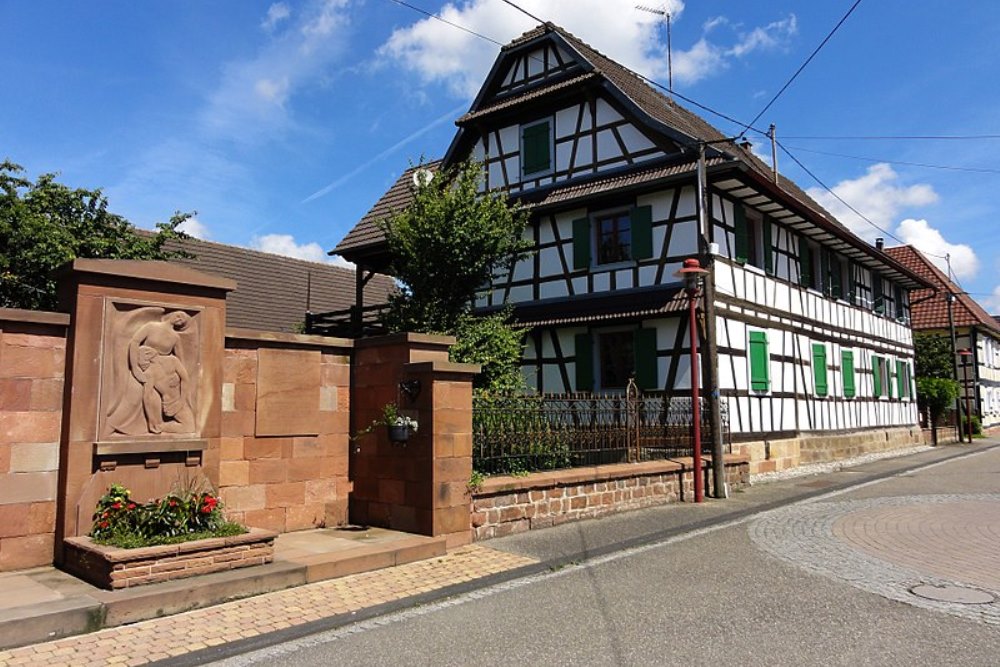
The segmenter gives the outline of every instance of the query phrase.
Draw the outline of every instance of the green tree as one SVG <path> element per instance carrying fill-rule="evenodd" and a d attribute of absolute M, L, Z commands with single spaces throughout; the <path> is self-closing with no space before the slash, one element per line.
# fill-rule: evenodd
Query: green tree
<path fill-rule="evenodd" d="M 482 165 L 469 161 L 449 170 L 437 173 L 431 178 L 418 178 L 413 187 L 413 201 L 405 210 L 381 222 L 391 256 L 390 273 L 402 283 L 402 290 L 391 298 L 385 320 L 390 329 L 442 333 L 455 333 L 478 293 L 511 268 L 514 262 L 526 253 L 531 244 L 522 238 L 528 216 L 520 207 L 510 205 L 505 194 L 497 190 L 481 191 Z"/>
<path fill-rule="evenodd" d="M 953 379 L 953 360 L 950 339 L 943 335 L 923 333 L 919 333 L 914 336 L 915 360 L 915 377 Z"/>
<path fill-rule="evenodd" d="M 932 377 L 916 377 L 916 385 L 919 408 L 926 413 L 931 426 L 933 444 L 937 446 L 937 429 L 938 421 L 946 409 L 953 404 L 959 393 L 959 385 L 953 379 Z"/>
<path fill-rule="evenodd" d="M 191 215 L 178 212 L 166 223 L 157 223 L 157 233 L 146 236 L 139 235 L 126 219 L 107 210 L 107 200 L 100 190 L 74 189 L 56 182 L 54 174 L 43 174 L 34 182 L 24 177 L 23 167 L 6 160 L 0 163 L 0 307 L 35 309 L 53 309 L 56 304 L 56 286 L 51 271 L 75 258 L 164 259 L 187 255 L 183 252 L 166 250 L 165 245 L 168 240 L 188 238 L 177 227 Z"/>
<path fill-rule="evenodd" d="M 438 173 L 431 178 L 418 178 L 413 186 L 413 201 L 409 207 L 381 223 L 391 254 L 390 273 L 402 283 L 401 292 L 390 297 L 389 308 L 383 320 L 390 330 L 453 334 L 459 340 L 450 352 L 452 361 L 482 364 L 483 370 L 475 385 L 490 392 L 509 393 L 523 388 L 520 365 L 524 333 L 509 326 L 509 310 L 486 317 L 474 317 L 471 312 L 475 298 L 495 280 L 501 279 L 517 260 L 525 256 L 532 244 L 522 238 L 529 217 L 521 207 L 510 205 L 505 194 L 497 190 L 482 191 L 482 164 L 468 161 L 450 170 Z"/>

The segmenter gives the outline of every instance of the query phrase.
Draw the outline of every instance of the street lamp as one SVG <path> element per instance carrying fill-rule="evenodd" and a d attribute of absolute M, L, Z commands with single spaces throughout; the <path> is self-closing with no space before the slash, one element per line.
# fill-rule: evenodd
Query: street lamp
<path fill-rule="evenodd" d="M 684 259 L 683 267 L 672 275 L 684 281 L 685 292 L 689 301 L 691 386 L 692 398 L 694 490 L 696 504 L 702 502 L 704 497 L 702 463 L 701 432 L 701 418 L 699 390 L 698 340 L 696 313 L 696 307 L 701 279 L 710 272 L 702 268 L 697 258 Z"/>
<path fill-rule="evenodd" d="M 969 393 L 969 386 L 968 373 L 969 361 L 973 354 L 972 349 L 965 348 L 958 351 L 958 355 L 962 358 L 963 376 L 963 392 L 965 396 L 967 430 L 968 442 L 971 444 L 973 440 L 973 432 L 971 406 L 971 401 Z"/>

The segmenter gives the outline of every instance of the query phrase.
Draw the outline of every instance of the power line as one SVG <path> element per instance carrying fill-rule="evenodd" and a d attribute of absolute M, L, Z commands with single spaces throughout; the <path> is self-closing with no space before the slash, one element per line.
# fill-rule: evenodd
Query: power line
<path fill-rule="evenodd" d="M 991 140 L 1000 139 L 1000 134 L 984 134 L 980 135 L 784 135 L 784 139 L 803 140 L 903 140 L 909 141 L 918 140 Z"/>
<path fill-rule="evenodd" d="M 846 201 L 831 188 L 807 167 L 779 141 L 776 141 L 777 144 L 789 158 L 790 158 L 804 171 L 824 189 L 842 204 L 874 228 L 883 234 L 893 239 L 901 244 L 906 245 L 906 242 L 896 236 L 875 223 Z"/>
<path fill-rule="evenodd" d="M 862 0 L 856 0 L 850 8 L 840 20 L 810 55 L 795 72 L 782 87 L 753 119 L 750 123 L 751 126 L 755 124 L 795 80 L 799 75 L 827 43 L 839 29 L 860 4 Z"/>
<path fill-rule="evenodd" d="M 475 36 L 488 41 L 499 46 L 505 45 L 501 42 L 456 23 L 447 20 L 438 15 L 408 3 L 402 0 L 389 0 L 396 4 L 410 9 L 431 18 Z"/>
<path fill-rule="evenodd" d="M 943 165 L 876 158 L 815 150 L 802 147 L 792 146 L 788 147 L 800 151 L 822 155 L 866 161 L 927 168 L 967 172 L 1000 174 L 1000 170 L 996 169 L 952 166 L 948 165 Z"/>
<path fill-rule="evenodd" d="M 510 0 L 501 0 L 510 6 L 516 9 L 527 16 L 531 18 L 539 23 L 546 23 L 542 20 L 521 7 Z"/>

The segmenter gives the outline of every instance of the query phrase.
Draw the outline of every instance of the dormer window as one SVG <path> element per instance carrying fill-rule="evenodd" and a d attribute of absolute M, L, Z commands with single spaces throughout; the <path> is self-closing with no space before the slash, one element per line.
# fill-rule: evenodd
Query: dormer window
<path fill-rule="evenodd" d="M 551 124 L 550 118 L 542 121 L 522 126 L 521 131 L 521 157 L 522 173 L 525 177 L 544 174 L 552 169 L 552 147 Z"/>

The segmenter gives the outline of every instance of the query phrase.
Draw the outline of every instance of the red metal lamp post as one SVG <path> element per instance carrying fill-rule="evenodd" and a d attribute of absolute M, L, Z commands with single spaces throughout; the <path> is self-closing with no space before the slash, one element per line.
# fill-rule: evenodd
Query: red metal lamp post
<path fill-rule="evenodd" d="M 683 267 L 672 275 L 684 281 L 685 291 L 689 301 L 689 311 L 691 351 L 690 355 L 693 429 L 693 447 L 694 487 L 695 503 L 702 503 L 704 495 L 702 464 L 701 429 L 701 416 L 699 390 L 698 338 L 696 308 L 701 279 L 710 272 L 702 268 L 697 258 L 690 258 L 683 261 Z"/>
<path fill-rule="evenodd" d="M 966 409 L 966 418 L 968 442 L 971 444 L 973 440 L 973 431 L 971 407 L 971 400 L 969 395 L 968 376 L 968 370 L 969 362 L 974 353 L 970 349 L 965 348 L 958 351 L 958 355 L 962 358 L 963 376 L 963 382 L 962 389 L 965 397 Z"/>

